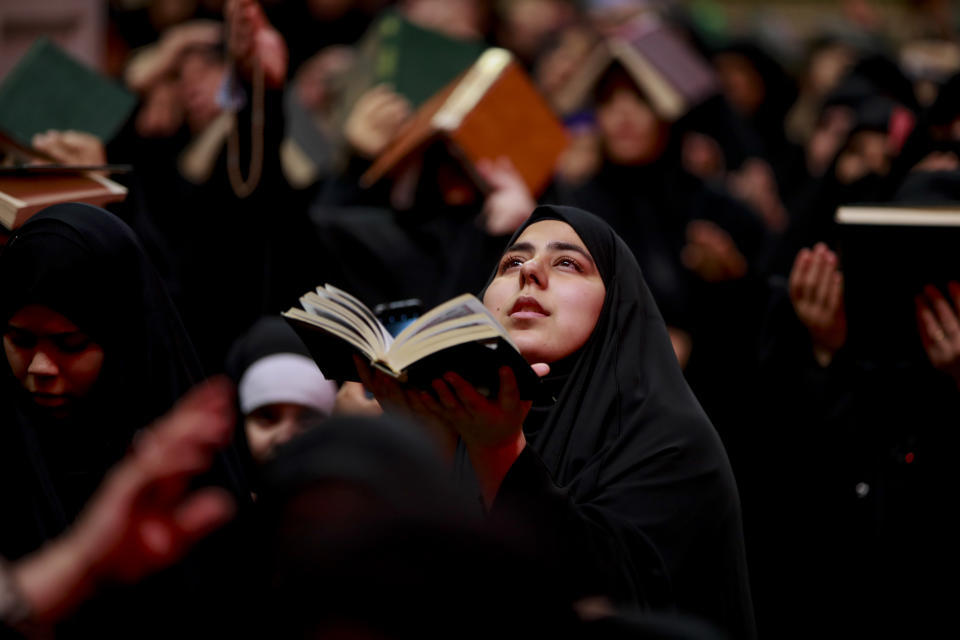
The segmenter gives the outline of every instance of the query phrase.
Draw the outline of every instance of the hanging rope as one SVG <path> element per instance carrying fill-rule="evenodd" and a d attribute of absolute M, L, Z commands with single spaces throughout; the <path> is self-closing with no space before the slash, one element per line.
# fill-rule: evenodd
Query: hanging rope
<path fill-rule="evenodd" d="M 261 178 L 263 162 L 264 130 L 264 72 L 258 59 L 254 58 L 252 66 L 253 70 L 253 86 L 251 108 L 251 144 L 248 176 L 244 180 L 240 167 L 239 118 L 235 116 L 227 141 L 227 170 L 230 183 L 235 194 L 241 199 L 248 197 L 256 188 Z M 228 62 L 232 68 L 236 68 L 230 58 Z"/>

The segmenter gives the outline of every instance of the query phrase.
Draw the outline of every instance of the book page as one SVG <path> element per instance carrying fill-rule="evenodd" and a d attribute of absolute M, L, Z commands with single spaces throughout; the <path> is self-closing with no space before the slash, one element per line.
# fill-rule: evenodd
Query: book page
<path fill-rule="evenodd" d="M 325 313 L 321 315 L 311 313 L 300 309 L 292 308 L 282 314 L 283 316 L 309 326 L 315 327 L 343 340 L 356 348 L 372 361 L 379 360 L 379 355 L 373 351 L 368 343 L 351 327 L 339 318 Z"/>
<path fill-rule="evenodd" d="M 485 322 L 495 327 L 499 335 L 503 336 L 509 344 L 515 346 L 505 330 L 476 296 L 469 294 L 464 294 L 443 303 L 431 310 L 409 326 L 396 337 L 394 345 L 395 349 L 418 334 L 441 323 L 456 319 L 474 315 L 486 318 Z M 480 322 L 477 318 L 474 322 Z"/>
<path fill-rule="evenodd" d="M 326 315 L 337 318 L 342 322 L 347 324 L 363 338 L 373 350 L 379 353 L 383 352 L 381 339 L 378 331 L 371 327 L 367 319 L 352 307 L 338 300 L 332 299 L 324 292 L 319 293 L 309 292 L 300 298 L 301 304 L 308 312 L 320 314 L 322 310 Z"/>
<path fill-rule="evenodd" d="M 491 326 L 486 317 L 480 314 L 470 314 L 468 315 L 454 318 L 433 324 L 428 328 L 415 334 L 401 344 L 399 344 L 391 351 L 395 352 L 412 348 L 421 343 L 443 333 L 459 330 L 464 327 L 485 326 Z"/>
<path fill-rule="evenodd" d="M 379 337 L 379 348 L 381 352 L 386 352 L 395 339 L 390 333 L 382 324 L 373 312 L 362 302 L 354 296 L 327 283 L 324 288 L 330 295 L 332 299 L 346 303 L 359 314 L 360 317 L 364 318 L 367 324 Z"/>
<path fill-rule="evenodd" d="M 398 371 L 402 371 L 415 362 L 429 355 L 459 344 L 502 337 L 494 326 L 485 323 L 465 326 L 449 331 L 443 332 L 420 341 L 409 342 L 397 351 L 389 353 L 386 361 L 390 367 Z"/>

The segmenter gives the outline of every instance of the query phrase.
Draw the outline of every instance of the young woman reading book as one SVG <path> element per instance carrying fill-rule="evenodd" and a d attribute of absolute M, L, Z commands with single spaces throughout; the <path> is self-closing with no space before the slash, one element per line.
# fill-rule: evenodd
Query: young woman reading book
<path fill-rule="evenodd" d="M 736 486 L 720 440 L 682 376 L 664 324 L 631 251 L 607 224 L 582 210 L 543 205 L 518 230 L 484 291 L 483 302 L 500 320 L 525 357 L 543 375 L 549 400 L 532 404 L 518 401 L 514 375 L 508 368 L 501 371 L 501 388 L 497 401 L 487 401 L 455 373 L 433 382 L 433 394 L 402 389 L 385 375 L 364 369 L 365 382 L 385 404 L 413 410 L 436 429 L 446 428 L 456 441 L 455 467 L 462 480 L 474 476 L 490 513 L 518 515 L 544 552 L 570 567 L 570 585 L 583 596 L 602 594 L 619 603 L 669 607 L 707 619 L 734 637 L 755 636 Z"/>

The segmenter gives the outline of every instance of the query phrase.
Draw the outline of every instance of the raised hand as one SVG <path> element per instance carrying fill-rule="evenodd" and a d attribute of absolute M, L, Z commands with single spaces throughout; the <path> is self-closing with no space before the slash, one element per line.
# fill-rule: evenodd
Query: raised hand
<path fill-rule="evenodd" d="M 747 261 L 735 244 L 730 235 L 716 224 L 706 220 L 694 220 L 688 224 L 686 229 L 687 243 L 680 254 L 683 264 L 706 282 L 721 282 L 739 279 L 747 273 Z"/>
<path fill-rule="evenodd" d="M 62 164 L 73 165 L 101 165 L 106 163 L 106 153 L 102 141 L 95 135 L 84 132 L 72 130 L 48 130 L 48 131 L 34 135 L 31 143 L 34 148 L 48 154 Z"/>
<path fill-rule="evenodd" d="M 829 364 L 835 353 L 846 343 L 847 327 L 843 297 L 843 277 L 839 270 L 837 256 L 824 243 L 819 243 L 812 249 L 802 249 L 797 255 L 789 277 L 789 295 L 797 316 L 809 331 L 813 344 L 815 356 L 822 366 Z"/>
<path fill-rule="evenodd" d="M 224 12 L 228 30 L 227 48 L 240 70 L 246 78 L 251 78 L 256 63 L 263 69 L 266 86 L 273 88 L 282 87 L 286 78 L 288 62 L 288 52 L 286 44 L 281 35 L 268 22 L 261 6 L 256 0 L 228 0 L 224 6 Z"/>
<path fill-rule="evenodd" d="M 192 545 L 231 518 L 235 509 L 232 498 L 224 489 L 208 488 L 190 491 L 189 479 L 210 468 L 216 451 L 230 442 L 234 420 L 234 403 L 231 383 L 221 379 L 209 381 L 188 393 L 177 406 L 138 437 L 131 452 L 113 468 L 71 528 L 42 549 L 18 562 L 13 570 L 18 588 L 29 605 L 32 623 L 49 624 L 61 618 L 103 583 L 136 581 L 179 560 Z"/>
<path fill-rule="evenodd" d="M 411 114 L 411 107 L 408 101 L 385 85 L 377 85 L 361 95 L 352 109 L 344 125 L 344 135 L 346 140 L 358 155 L 370 159 L 377 157 L 395 136 Z"/>
<path fill-rule="evenodd" d="M 949 302 L 936 287 L 929 285 L 924 287 L 923 295 L 916 296 L 915 307 L 919 333 L 928 358 L 933 366 L 951 376 L 960 388 L 960 318 L 960 283 L 952 281 L 948 284 Z"/>
<path fill-rule="evenodd" d="M 511 235 L 527 218 L 536 206 L 536 202 L 523 179 L 508 157 L 499 157 L 494 161 L 483 159 L 476 164 L 477 171 L 491 189 L 485 200 L 483 210 L 485 229 L 491 235 Z"/>

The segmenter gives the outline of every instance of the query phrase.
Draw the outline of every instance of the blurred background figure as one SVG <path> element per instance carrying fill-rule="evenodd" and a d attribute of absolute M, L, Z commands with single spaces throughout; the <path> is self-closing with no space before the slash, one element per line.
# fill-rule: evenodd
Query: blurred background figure
<path fill-rule="evenodd" d="M 237 398 L 242 418 L 242 428 L 238 429 L 236 437 L 239 450 L 247 456 L 252 464 L 248 469 L 254 480 L 258 475 L 258 468 L 274 456 L 279 446 L 324 421 L 333 412 L 337 391 L 337 384 L 325 378 L 302 342 L 281 317 L 266 317 L 256 322 L 233 346 L 228 356 L 226 369 L 237 385 Z"/>

